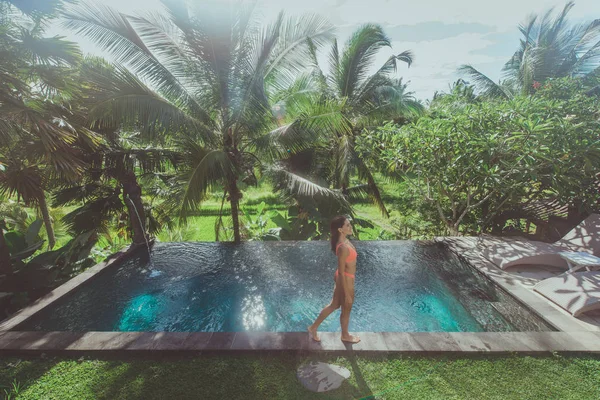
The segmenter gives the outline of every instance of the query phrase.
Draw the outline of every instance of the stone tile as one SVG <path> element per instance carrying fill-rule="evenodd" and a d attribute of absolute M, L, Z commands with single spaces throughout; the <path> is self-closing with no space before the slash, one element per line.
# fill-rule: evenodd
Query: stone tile
<path fill-rule="evenodd" d="M 579 342 L 589 350 L 587 351 L 600 352 L 600 340 L 597 339 L 599 335 L 595 332 L 570 332 L 571 337 L 576 341 Z"/>
<path fill-rule="evenodd" d="M 11 344 L 11 343 L 27 332 L 9 331 L 5 331 L 7 332 L 2 332 L 2 337 L 0 340 L 0 350 L 12 349 Z"/>
<path fill-rule="evenodd" d="M 153 332 L 86 332 L 79 339 L 68 346 L 66 350 L 85 350 L 89 351 L 100 350 L 108 351 L 121 350 L 151 350 L 152 339 L 156 333 Z"/>
<path fill-rule="evenodd" d="M 381 335 L 389 351 L 400 352 L 410 352 L 417 351 L 421 350 L 421 346 L 414 340 L 411 333 L 407 332 L 383 332 Z"/>
<path fill-rule="evenodd" d="M 42 332 L 36 331 L 34 332 L 19 332 L 18 336 L 8 342 L 4 347 L 5 350 L 55 350 L 63 350 L 70 344 L 79 338 L 84 334 L 72 332 Z"/>
<path fill-rule="evenodd" d="M 100 343 L 100 350 L 118 350 L 129 349 L 131 345 L 137 341 L 141 337 L 144 332 L 97 332 Z"/>
<path fill-rule="evenodd" d="M 77 284 L 77 286 L 81 284 L 94 277 L 96 273 L 91 273 L 87 271 L 85 271 L 80 273 L 65 283 Z"/>
<path fill-rule="evenodd" d="M 85 273 L 94 274 L 94 275 L 99 272 L 106 268 L 109 264 L 108 264 L 104 262 L 101 262 L 91 267 L 84 271 Z"/>
<path fill-rule="evenodd" d="M 86 332 L 77 340 L 67 346 L 67 350 L 113 350 L 117 348 L 123 348 L 124 332 Z M 120 343 L 122 347 L 118 347 Z"/>
<path fill-rule="evenodd" d="M 346 346 L 341 340 L 341 332 L 319 332 L 320 342 L 317 342 L 311 339 L 308 340 L 308 349 L 312 351 L 342 351 L 351 349 L 350 345 Z"/>
<path fill-rule="evenodd" d="M 84 333 L 70 332 L 38 332 L 46 334 L 36 340 L 32 340 L 28 343 L 21 346 L 22 349 L 27 350 L 64 350 L 72 343 L 78 340 Z"/>
<path fill-rule="evenodd" d="M 183 344 L 188 337 L 190 336 L 190 332 L 159 332 L 154 336 L 152 350 L 183 350 Z"/>
<path fill-rule="evenodd" d="M 304 350 L 308 348 L 308 334 L 301 332 L 238 332 L 231 347 L 232 350 Z"/>
<path fill-rule="evenodd" d="M 152 350 L 154 345 L 154 339 L 157 333 L 153 332 L 140 332 L 136 339 L 129 343 L 125 348 L 127 350 Z"/>
<path fill-rule="evenodd" d="M 567 332 L 578 331 L 583 331 L 588 329 L 583 325 L 576 319 L 567 315 L 563 315 L 559 313 L 554 312 L 550 312 L 543 314 L 543 318 L 549 323 L 556 328 L 561 331 Z"/>
<path fill-rule="evenodd" d="M 498 352 L 502 353 L 507 352 L 539 352 L 548 351 L 548 348 L 541 343 L 534 337 L 528 337 L 526 333 L 510 332 L 484 332 L 476 334 L 486 347 L 492 352 Z"/>
<path fill-rule="evenodd" d="M 19 313 L 18 313 L 8 319 L 4 320 L 0 325 L 0 331 L 8 331 L 14 328 L 18 325 L 22 323 L 30 317 L 29 315 L 23 315 Z"/>
<path fill-rule="evenodd" d="M 284 345 L 286 349 L 303 350 L 307 350 L 309 345 L 309 341 L 313 341 L 309 337 L 308 333 L 302 332 L 287 332 L 284 336 Z"/>
<path fill-rule="evenodd" d="M 234 341 L 236 334 L 235 332 L 214 332 L 210 338 L 206 346 L 205 350 L 229 350 Z"/>
<path fill-rule="evenodd" d="M 589 350 L 589 348 L 579 341 L 569 332 L 527 332 L 526 335 L 536 338 L 536 340 L 545 346 L 551 351 L 556 351 L 563 352 L 567 351 L 578 352 L 584 352 Z M 597 349 L 600 350 L 600 344 Z"/>
<path fill-rule="evenodd" d="M 186 350 L 204 350 L 209 342 L 210 339 L 213 333 L 211 332 L 192 332 L 185 340 L 182 345 L 182 348 Z"/>
<path fill-rule="evenodd" d="M 449 332 L 449 334 L 463 352 L 489 352 L 490 349 L 486 347 L 480 338 L 473 332 Z"/>
<path fill-rule="evenodd" d="M 412 338 L 421 346 L 421 350 L 425 351 L 442 352 L 456 352 L 460 351 L 460 347 L 448 333 L 444 332 L 416 332 L 411 334 Z"/>
<path fill-rule="evenodd" d="M 384 352 L 389 351 L 384 338 L 381 333 L 375 332 L 358 332 L 354 334 L 357 335 L 362 339 L 359 343 L 352 346 L 353 350 L 361 351 L 378 352 Z"/>

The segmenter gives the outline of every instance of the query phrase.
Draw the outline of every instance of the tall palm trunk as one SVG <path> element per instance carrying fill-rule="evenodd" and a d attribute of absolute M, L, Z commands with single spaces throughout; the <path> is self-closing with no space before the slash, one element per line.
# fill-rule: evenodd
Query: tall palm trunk
<path fill-rule="evenodd" d="M 232 168 L 227 173 L 227 184 L 229 192 L 229 199 L 231 207 L 231 213 L 234 231 L 234 242 L 238 245 L 241 241 L 241 236 L 239 220 L 239 201 L 241 197 L 241 194 L 237 185 L 237 178 L 236 173 L 240 164 L 240 155 L 235 142 L 232 128 L 230 127 L 227 132 L 225 138 L 225 146 Z"/>
<path fill-rule="evenodd" d="M 8 275 L 6 276 L 12 275 L 12 267 L 10 259 L 10 255 L 8 249 L 4 236 L 2 226 L 4 225 L 4 221 L 0 221 L 0 274 L 3 275 Z"/>
<path fill-rule="evenodd" d="M 231 212 L 233 224 L 234 232 L 234 241 L 237 245 L 241 242 L 241 236 L 239 218 L 239 191 L 235 179 L 229 181 L 230 192 L 230 196 Z"/>
<path fill-rule="evenodd" d="M 54 246 L 56 242 L 54 230 L 51 217 L 50 216 L 44 193 L 42 192 L 38 199 L 38 203 L 43 219 L 48 238 L 48 248 L 51 250 Z"/>
<path fill-rule="evenodd" d="M 127 171 L 119 177 L 120 182 L 123 188 L 123 200 L 128 210 L 130 224 L 133 234 L 133 244 L 142 244 L 146 243 L 145 214 L 143 203 L 141 197 L 141 189 L 133 172 Z"/>

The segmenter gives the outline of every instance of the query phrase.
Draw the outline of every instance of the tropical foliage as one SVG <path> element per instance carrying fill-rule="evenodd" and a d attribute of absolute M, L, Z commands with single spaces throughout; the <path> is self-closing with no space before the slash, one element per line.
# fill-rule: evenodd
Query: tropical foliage
<path fill-rule="evenodd" d="M 36 206 L 42 215 L 47 233 L 49 249 L 54 246 L 55 240 L 49 208 L 46 201 L 47 190 L 54 179 L 75 180 L 85 165 L 79 149 L 82 145 L 93 148 L 97 142 L 95 134 L 84 127 L 70 104 L 76 95 L 72 82 L 74 69 L 80 58 L 79 50 L 75 44 L 58 37 L 44 38 L 41 22 L 37 17 L 28 17 L 6 3 L 2 3 L 3 18 L 0 27 L 0 45 L 2 56 L 0 60 L 0 163 L 3 167 L 0 171 L 0 192 L 19 198 L 26 204 Z"/>
<path fill-rule="evenodd" d="M 534 203 L 553 202 L 577 217 L 599 209 L 600 22 L 570 24 L 567 17 L 574 4 L 568 3 L 559 15 L 533 16 L 520 27 L 522 41 L 504 68 L 502 81 L 496 83 L 470 66 L 462 67 L 469 80 L 459 79 L 424 106 L 397 73 L 399 65 L 410 67 L 414 60 L 412 51 L 397 52 L 381 65 L 375 64 L 379 53 L 391 50 L 391 41 L 380 25 L 369 23 L 359 27 L 343 45 L 338 44 L 332 24 L 314 14 L 291 18 L 282 14 L 265 25 L 251 3 L 232 8 L 218 1 L 194 2 L 164 0 L 161 12 L 129 15 L 91 1 L 0 1 L 0 291 L 24 292 L 33 298 L 122 246 L 156 240 L 318 240 L 327 238 L 329 220 L 341 213 L 353 218 L 357 234 L 372 239 L 426 238 L 446 234 L 504 233 L 510 218 L 545 223 L 527 212 Z M 61 37 L 47 37 L 45 30 L 59 13 L 64 28 L 93 41 L 107 58 L 83 57 L 77 46 Z M 321 55 L 327 56 L 327 66 L 320 65 Z"/>
<path fill-rule="evenodd" d="M 90 74 L 93 83 L 103 90 L 97 98 L 96 106 L 90 112 L 93 119 L 103 126 L 118 128 L 124 125 L 133 126 L 143 135 L 180 151 L 184 160 L 172 197 L 182 219 L 198 207 L 212 188 L 223 187 L 223 199 L 230 203 L 235 242 L 240 241 L 239 206 L 242 195 L 239 182 L 255 182 L 258 170 L 290 184 L 287 186 L 300 193 L 320 194 L 341 200 L 340 194 L 298 177 L 274 163 L 282 150 L 295 151 L 309 147 L 319 125 L 318 115 L 307 119 L 299 118 L 283 126 L 277 126 L 267 94 L 271 87 L 285 85 L 290 75 L 301 69 L 309 49 L 308 43 L 317 47 L 332 38 L 332 26 L 317 16 L 304 16 L 297 20 L 280 15 L 272 24 L 264 28 L 258 24 L 252 8 L 242 6 L 233 10 L 216 2 L 207 2 L 188 8 L 180 2 L 165 2 L 167 15 L 129 16 L 103 6 L 85 3 L 66 12 L 67 27 L 94 40 L 117 60 L 116 66 L 112 74 Z"/>
<path fill-rule="evenodd" d="M 368 74 L 380 49 L 392 46 L 380 25 L 368 24 L 356 30 L 342 50 L 335 40 L 329 54 L 329 74 L 325 74 L 319 65 L 315 46 L 310 47 L 312 71 L 299 77 L 290 89 L 281 91 L 276 99 L 285 106 L 286 114 L 291 118 L 303 115 L 321 115 L 327 129 L 321 142 L 290 161 L 291 167 L 315 179 L 318 177 L 331 186 L 340 190 L 351 199 L 359 199 L 368 195 L 384 214 L 388 214 L 375 178 L 367 166 L 358 156 L 354 148 L 355 137 L 366 127 L 388 119 L 399 119 L 419 115 L 424 108 L 407 89 L 407 84 L 392 77 L 400 61 L 410 65 L 413 60 L 413 52 L 407 51 L 392 56 L 372 74 Z M 358 182 L 351 182 L 356 175 Z"/>
<path fill-rule="evenodd" d="M 481 93 L 488 96 L 509 98 L 521 94 L 531 94 L 545 82 L 549 79 L 565 77 L 582 77 L 596 72 L 600 66 L 600 20 L 572 25 L 568 23 L 567 16 L 574 5 L 572 1 L 567 3 L 561 12 L 553 19 L 551 10 L 542 16 L 533 15 L 519 27 L 522 36 L 519 48 L 504 66 L 502 81 L 497 83 L 473 67 L 468 65 L 461 67 L 461 71 L 471 78 Z"/>
<path fill-rule="evenodd" d="M 550 198 L 566 205 L 573 205 L 576 199 L 582 212 L 596 208 L 600 199 L 597 185 L 600 172 L 599 99 L 587 95 L 576 81 L 560 80 L 550 82 L 534 96 L 519 96 L 507 101 L 489 101 L 448 108 L 438 105 L 430 115 L 403 127 L 388 124 L 364 135 L 358 142 L 362 157 L 369 159 L 384 172 L 411 183 L 413 188 L 421 194 L 424 201 L 434 206 L 436 213 L 429 216 L 445 223 L 451 234 L 458 234 L 461 223 L 469 221 L 473 233 L 485 230 L 496 215 L 504 210 L 524 207 L 526 203 Z M 555 93 L 562 93 L 560 99 Z"/>

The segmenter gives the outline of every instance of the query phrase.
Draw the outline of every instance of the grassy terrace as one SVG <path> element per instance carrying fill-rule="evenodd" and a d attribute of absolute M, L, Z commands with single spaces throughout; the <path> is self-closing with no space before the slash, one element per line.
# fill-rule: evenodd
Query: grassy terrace
<path fill-rule="evenodd" d="M 398 399 L 600 399 L 600 356 L 559 356 L 538 357 L 520 356 L 452 358 L 442 357 L 375 356 L 369 357 L 307 357 L 292 355 L 265 355 L 258 356 L 222 356 L 204 355 L 194 358 L 157 361 L 139 359 L 126 361 L 82 359 L 72 360 L 50 358 L 31 360 L 5 359 L 0 362 L 0 381 L 5 388 L 6 398 L 31 399 L 172 399 L 357 399 L 361 398 Z M 350 369 L 352 376 L 340 389 L 329 393 L 317 394 L 306 391 L 296 379 L 295 372 L 300 363 L 312 360 L 332 362 Z"/>

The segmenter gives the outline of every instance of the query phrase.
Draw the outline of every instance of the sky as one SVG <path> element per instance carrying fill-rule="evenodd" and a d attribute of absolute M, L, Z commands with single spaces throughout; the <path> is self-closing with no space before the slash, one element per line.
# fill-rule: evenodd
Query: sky
<path fill-rule="evenodd" d="M 396 74 L 410 82 L 409 89 L 415 92 L 416 97 L 422 100 L 430 99 L 435 91 L 448 89 L 449 85 L 460 77 L 457 68 L 463 64 L 470 64 L 497 81 L 501 75 L 501 68 L 519 46 L 519 34 L 518 27 L 531 13 L 542 14 L 554 6 L 557 13 L 567 2 L 554 0 L 414 0 L 410 2 L 393 0 L 259 0 L 259 12 L 265 23 L 270 22 L 283 9 L 288 15 L 299 15 L 305 13 L 316 13 L 327 17 L 336 27 L 337 38 L 340 43 L 345 42 L 354 30 L 366 23 L 379 23 L 392 41 L 392 49 L 385 49 L 378 54 L 374 68 L 384 63 L 391 54 L 411 50 L 416 58 L 409 68 L 403 63 Z M 582 22 L 600 18 L 600 0 L 578 0 L 569 15 L 569 22 Z M 128 13 L 143 12 L 147 10 L 160 9 L 160 0 L 95 0 Z M 88 40 L 77 38 L 57 26 L 52 31 L 65 35 L 81 44 L 84 51 L 95 52 L 94 48 Z M 320 59 L 327 60 L 324 54 Z"/>

